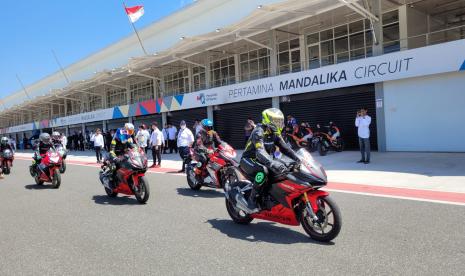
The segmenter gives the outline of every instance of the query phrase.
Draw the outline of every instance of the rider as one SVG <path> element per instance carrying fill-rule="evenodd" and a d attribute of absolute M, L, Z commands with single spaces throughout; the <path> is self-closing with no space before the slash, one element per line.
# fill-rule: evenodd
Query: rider
<path fill-rule="evenodd" d="M 53 132 L 52 133 L 51 137 L 52 139 L 52 143 L 55 145 L 59 144 L 62 145 L 62 138 L 60 133 L 56 131 L 55 131 Z"/>
<path fill-rule="evenodd" d="M 215 147 L 222 143 L 221 139 L 217 132 L 213 130 L 213 121 L 207 118 L 202 120 L 200 124 L 201 128 L 196 135 L 194 146 L 194 152 L 199 162 L 197 166 L 199 168 L 203 166 L 208 160 L 208 156 L 214 151 Z M 196 173 L 201 173 L 197 168 Z"/>
<path fill-rule="evenodd" d="M 240 164 L 241 169 L 254 179 L 254 185 L 248 201 L 249 208 L 254 212 L 259 212 L 256 203 L 256 199 L 266 187 L 268 175 L 279 175 L 286 172 L 287 168 L 284 163 L 280 160 L 272 157 L 277 147 L 282 153 L 297 162 L 296 166 L 300 163 L 300 159 L 287 143 L 285 143 L 282 136 L 282 132 L 284 125 L 284 116 L 280 109 L 274 108 L 270 108 L 262 111 L 262 123 L 257 125 L 253 131 L 249 140 L 246 145 L 246 147 L 241 159 Z"/>
<path fill-rule="evenodd" d="M 134 125 L 130 123 L 126 123 L 123 128 L 119 128 L 115 133 L 112 140 L 110 148 L 110 155 L 111 157 L 110 162 L 116 166 L 112 166 L 113 170 L 113 175 L 114 177 L 121 161 L 121 158 L 124 154 L 126 150 L 134 144 Z"/>
<path fill-rule="evenodd" d="M 2 137 L 0 140 L 0 154 L 4 154 L 3 153 L 4 150 L 8 149 L 12 152 L 13 152 L 13 148 L 11 146 L 7 137 Z M 4 178 L 4 174 L 2 170 L 0 174 L 0 178 Z M 1 167 L 0 169 L 1 170 Z"/>
<path fill-rule="evenodd" d="M 34 164 L 33 164 L 35 168 L 38 168 L 43 171 L 47 173 L 47 171 L 44 164 L 41 163 L 42 155 L 46 154 L 49 149 L 53 147 L 51 136 L 47 133 L 41 133 L 39 137 L 39 142 L 34 144 L 34 154 L 33 156 Z"/>
<path fill-rule="evenodd" d="M 331 137 L 332 142 L 333 141 L 336 141 L 337 138 L 340 137 L 340 131 L 338 127 L 331 121 L 330 123 L 329 121 L 329 128 L 328 133 Z"/>

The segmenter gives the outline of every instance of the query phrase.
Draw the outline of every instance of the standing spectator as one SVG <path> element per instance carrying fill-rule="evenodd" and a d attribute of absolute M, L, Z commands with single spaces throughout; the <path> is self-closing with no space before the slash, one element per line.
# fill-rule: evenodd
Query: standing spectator
<path fill-rule="evenodd" d="M 26 135 L 24 135 L 23 140 L 23 148 L 26 150 L 28 147 L 28 139 Z"/>
<path fill-rule="evenodd" d="M 82 132 L 83 131 L 79 131 L 78 140 L 79 149 L 80 151 L 84 151 L 84 136 Z"/>
<path fill-rule="evenodd" d="M 247 143 L 254 128 L 255 128 L 255 124 L 251 118 L 249 117 L 247 120 L 246 124 L 244 128 L 245 132 L 245 143 Z"/>
<path fill-rule="evenodd" d="M 75 131 L 73 135 L 73 149 L 76 151 L 80 150 L 79 149 L 79 141 L 77 132 Z"/>
<path fill-rule="evenodd" d="M 65 150 L 67 149 L 68 145 L 68 140 L 65 134 L 63 133 L 61 133 L 61 142 Z"/>
<path fill-rule="evenodd" d="M 177 146 L 179 150 L 180 157 L 181 157 L 183 161 L 182 165 L 182 169 L 179 171 L 180 173 L 185 171 L 186 159 L 189 153 L 189 147 L 191 147 L 194 141 L 194 138 L 193 134 L 190 129 L 187 128 L 186 125 L 185 121 L 181 121 L 180 126 L 180 130 L 177 136 Z"/>
<path fill-rule="evenodd" d="M 202 126 L 199 119 L 195 119 L 194 125 L 193 127 L 195 134 L 196 136 L 197 134 L 202 128 Z"/>
<path fill-rule="evenodd" d="M 176 146 L 176 139 L 177 129 L 174 125 L 170 124 L 168 124 L 168 145 L 169 143 L 170 154 L 174 152 L 173 151 L 177 154 L 178 150 Z"/>
<path fill-rule="evenodd" d="M 161 150 L 163 146 L 164 140 L 163 134 L 162 133 L 158 128 L 158 124 L 159 123 L 155 122 L 152 125 L 152 133 L 150 137 L 150 141 L 149 144 L 151 145 L 152 151 L 153 160 L 153 164 L 150 168 L 159 168 L 161 165 Z"/>
<path fill-rule="evenodd" d="M 166 123 L 162 131 L 164 142 L 163 150 L 163 154 L 167 154 L 167 151 L 166 153 L 168 146 L 169 148 L 168 131 L 168 127 Z"/>
<path fill-rule="evenodd" d="M 97 163 L 101 163 L 102 159 L 102 156 L 101 151 L 104 147 L 105 145 L 103 136 L 100 129 L 97 129 L 95 134 L 93 136 L 94 142 L 93 140 L 93 145 L 96 153 Z"/>
<path fill-rule="evenodd" d="M 143 149 L 146 154 L 147 152 L 148 141 L 150 137 L 150 136 L 149 132 L 146 129 L 146 128 L 145 124 L 143 124 L 139 126 L 139 129 L 136 135 L 136 141 L 138 146 Z"/>
<path fill-rule="evenodd" d="M 111 142 L 113 138 L 114 132 L 114 130 L 111 130 L 107 131 L 107 132 L 105 136 L 105 147 L 107 152 L 110 152 L 110 148 Z"/>
<path fill-rule="evenodd" d="M 367 164 L 370 163 L 370 132 L 369 127 L 371 123 L 371 117 L 367 113 L 367 108 L 363 108 L 357 112 L 357 116 L 355 121 L 355 125 L 358 129 L 358 133 L 360 150 L 362 158 L 356 163 L 363 163 Z"/>
<path fill-rule="evenodd" d="M 14 152 L 15 151 L 17 150 L 16 144 L 16 141 L 14 137 L 12 138 L 10 138 L 10 143 Z"/>
<path fill-rule="evenodd" d="M 294 126 L 297 125 L 297 121 L 296 120 L 292 115 L 288 115 L 287 117 L 286 126 L 286 133 L 292 133 L 293 131 Z"/>

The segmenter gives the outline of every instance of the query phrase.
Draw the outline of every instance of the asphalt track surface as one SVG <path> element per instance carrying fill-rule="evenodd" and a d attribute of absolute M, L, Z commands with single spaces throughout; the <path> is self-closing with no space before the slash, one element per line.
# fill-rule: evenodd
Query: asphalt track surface
<path fill-rule="evenodd" d="M 465 270 L 465 206 L 331 192 L 342 212 L 343 222 L 341 233 L 331 244 L 316 243 L 308 238 L 301 227 L 291 227 L 264 221 L 254 221 L 248 226 L 234 224 L 226 213 L 223 193 L 209 189 L 194 192 L 189 189 L 183 176 L 168 174 L 147 174 L 151 189 L 151 197 L 146 205 L 139 205 L 133 197 L 108 198 L 97 178 L 98 169 L 94 167 L 69 165 L 66 174 L 62 176 L 62 186 L 57 190 L 36 186 L 27 169 L 28 161 L 16 160 L 12 174 L 0 181 L 0 275 L 220 275 L 315 275 L 462 275 Z"/>

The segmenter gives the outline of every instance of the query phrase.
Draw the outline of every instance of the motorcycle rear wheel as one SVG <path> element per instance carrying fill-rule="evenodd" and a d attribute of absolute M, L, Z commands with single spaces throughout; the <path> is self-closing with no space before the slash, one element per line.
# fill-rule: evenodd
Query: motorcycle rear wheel
<path fill-rule="evenodd" d="M 10 167 L 7 161 L 3 169 L 3 173 L 6 175 L 9 175 L 10 173 Z"/>
<path fill-rule="evenodd" d="M 341 214 L 339 208 L 335 202 L 331 197 L 327 196 L 318 198 L 319 209 L 316 214 L 319 219 L 317 223 L 313 223 L 307 212 L 305 208 L 301 211 L 300 221 L 305 232 L 313 239 L 322 242 L 328 242 L 336 238 L 340 231 L 342 222 L 341 218 Z M 328 226 L 332 227 L 328 232 L 324 232 Z M 329 217 L 332 213 L 332 220 L 330 220 Z"/>
<path fill-rule="evenodd" d="M 194 168 L 191 163 L 186 166 L 186 176 L 189 187 L 193 190 L 198 190 L 202 187 L 202 183 L 196 180 L 196 176 L 194 170 Z"/>
<path fill-rule="evenodd" d="M 54 189 L 58 189 L 60 187 L 61 183 L 61 176 L 60 171 L 58 168 L 54 170 L 54 174 L 52 180 L 52 186 Z"/>
<path fill-rule="evenodd" d="M 134 195 L 135 195 L 138 202 L 142 204 L 144 204 L 148 201 L 150 194 L 150 189 L 147 181 L 145 177 L 143 176 L 139 178 L 139 187 L 136 191 L 136 189 L 133 189 Z"/>

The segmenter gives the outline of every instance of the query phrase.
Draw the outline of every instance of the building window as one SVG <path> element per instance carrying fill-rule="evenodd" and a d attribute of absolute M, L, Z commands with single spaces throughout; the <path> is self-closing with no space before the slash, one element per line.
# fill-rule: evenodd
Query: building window
<path fill-rule="evenodd" d="M 355 60 L 372 56 L 372 49 L 373 39 L 369 20 L 359 20 L 329 29 L 307 35 L 307 48 L 308 64 L 310 69 L 318 68 L 322 66 L 345 62 L 351 60 Z M 385 53 L 391 52 L 399 50 L 399 30 L 398 11 L 394 10 L 383 14 L 383 18 L 384 46 Z"/>
<path fill-rule="evenodd" d="M 108 107 L 112 107 L 116 106 L 125 105 L 127 104 L 126 89 L 120 89 L 112 90 L 108 89 L 107 92 L 107 99 Z"/>
<path fill-rule="evenodd" d="M 210 67 L 211 87 L 216 87 L 228 85 L 236 83 L 235 68 L 234 58 L 232 55 L 231 57 L 215 61 L 210 63 Z"/>
<path fill-rule="evenodd" d="M 186 68 L 185 70 L 179 71 L 175 73 L 167 75 L 164 78 L 165 87 L 164 96 L 175 95 L 187 93 L 189 92 L 189 84 L 188 71 Z"/>
<path fill-rule="evenodd" d="M 89 110 L 87 111 L 94 111 L 102 108 L 102 97 L 98 96 L 89 96 Z"/>
<path fill-rule="evenodd" d="M 135 103 L 142 102 L 144 101 L 153 99 L 153 84 L 152 80 L 148 80 L 148 81 L 141 82 L 133 84 L 130 84 L 131 98 L 131 103 Z"/>
<path fill-rule="evenodd" d="M 279 66 L 278 70 L 279 74 L 284 74 L 292 72 L 297 72 L 301 70 L 300 55 L 300 42 L 298 38 L 287 41 L 278 43 L 278 66 Z"/>
<path fill-rule="evenodd" d="M 205 68 L 203 67 L 193 67 L 192 69 L 193 87 L 193 91 L 197 91 L 206 89 L 206 79 Z"/>
<path fill-rule="evenodd" d="M 240 54 L 240 63 L 241 81 L 247 81 L 262 78 L 269 77 L 269 72 L 270 54 L 269 50 L 265 48 L 250 51 Z"/>

